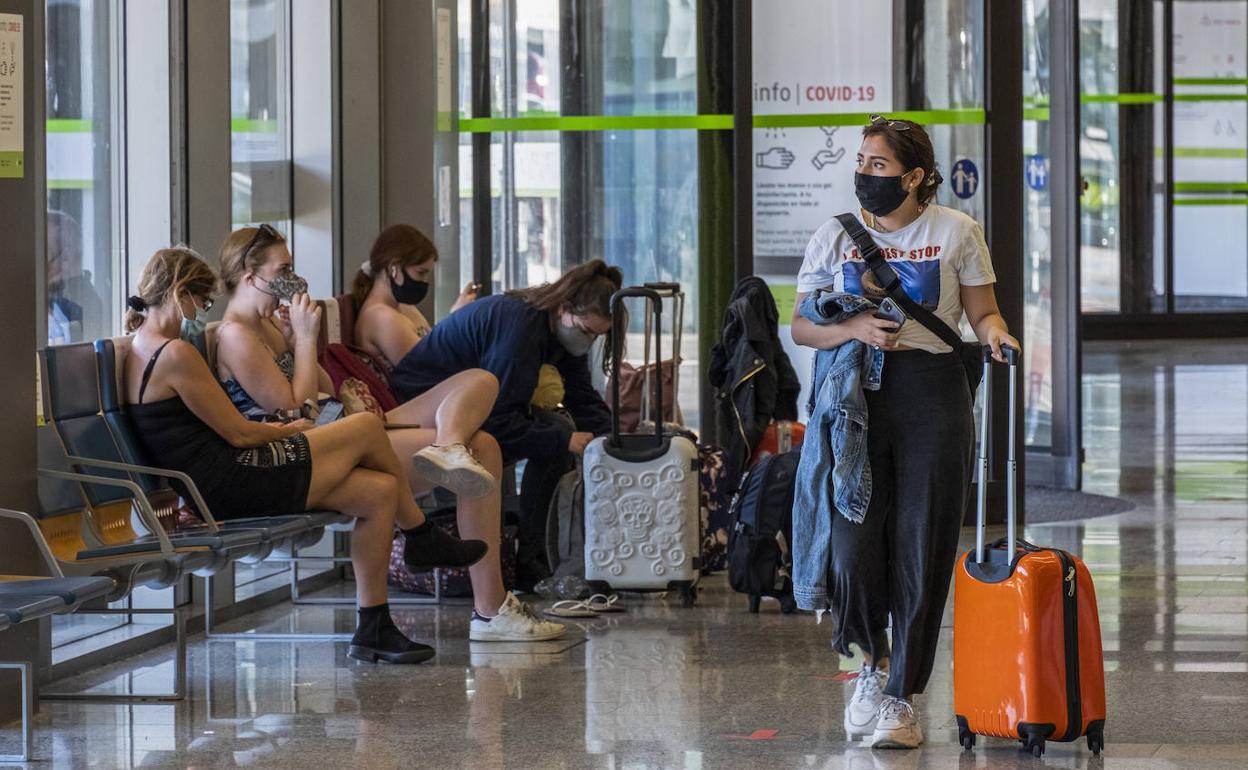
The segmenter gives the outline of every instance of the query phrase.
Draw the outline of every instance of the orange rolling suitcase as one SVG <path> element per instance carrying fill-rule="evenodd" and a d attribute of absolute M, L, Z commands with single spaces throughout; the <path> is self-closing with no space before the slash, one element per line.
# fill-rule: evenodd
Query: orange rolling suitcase
<path fill-rule="evenodd" d="M 1095 754 L 1103 749 L 1106 708 L 1101 638 L 1094 588 L 1090 573 L 1081 560 L 1066 551 L 1036 546 L 1016 538 L 1015 491 L 1018 477 L 1014 438 L 1017 425 L 1015 401 L 1018 385 L 1017 353 L 1007 349 L 1010 366 L 1010 433 L 1007 486 L 1007 537 L 986 548 L 984 540 L 988 439 L 991 408 L 991 360 L 984 355 L 984 408 L 980 442 L 976 548 L 960 556 L 955 572 L 954 619 L 954 707 L 962 747 L 972 749 L 977 735 L 1016 739 L 1037 757 L 1044 753 L 1046 740 L 1070 742 L 1086 735 L 1089 748 Z"/>

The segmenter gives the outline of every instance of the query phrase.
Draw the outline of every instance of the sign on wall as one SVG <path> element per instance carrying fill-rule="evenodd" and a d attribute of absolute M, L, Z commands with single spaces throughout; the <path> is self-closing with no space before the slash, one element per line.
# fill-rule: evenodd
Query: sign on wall
<path fill-rule="evenodd" d="M 19 14 L 0 14 L 0 178 L 24 178 L 24 93 L 23 68 L 23 16 Z"/>
<path fill-rule="evenodd" d="M 812 3 L 807 0 L 774 0 L 756 7 L 753 21 L 754 111 L 756 115 L 794 115 L 885 112 L 892 108 L 892 3 L 856 3 L 845 0 Z M 754 130 L 754 252 L 760 256 L 801 256 L 816 228 L 833 216 L 857 206 L 853 190 L 853 176 L 862 120 L 853 125 L 767 128 Z"/>

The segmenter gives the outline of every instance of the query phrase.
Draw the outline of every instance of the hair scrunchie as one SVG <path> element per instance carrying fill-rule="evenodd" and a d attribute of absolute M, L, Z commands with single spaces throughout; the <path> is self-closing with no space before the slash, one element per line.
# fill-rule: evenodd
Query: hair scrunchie
<path fill-rule="evenodd" d="M 135 295 L 131 295 L 127 299 L 126 303 L 128 308 L 138 313 L 144 313 L 148 308 L 147 302 L 140 297 Z"/>
<path fill-rule="evenodd" d="M 360 267 L 360 271 L 367 277 L 373 277 L 373 268 L 372 270 L 371 260 L 365 260 Z"/>

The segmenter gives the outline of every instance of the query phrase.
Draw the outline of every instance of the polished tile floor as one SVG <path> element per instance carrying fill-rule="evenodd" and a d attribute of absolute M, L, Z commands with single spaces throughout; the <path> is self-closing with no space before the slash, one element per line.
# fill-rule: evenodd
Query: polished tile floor
<path fill-rule="evenodd" d="M 855 660 L 838 660 L 827 647 L 831 628 L 808 615 L 782 616 L 773 603 L 753 617 L 720 576 L 708 580 L 699 607 L 687 611 L 658 597 L 629 600 L 627 613 L 578 624 L 568 642 L 527 648 L 467 644 L 467 607 L 404 609 L 400 623 L 417 638 L 435 639 L 440 654 L 430 666 L 376 667 L 347 661 L 343 644 L 191 642 L 191 697 L 177 705 L 116 706 L 45 704 L 37 725 L 38 767 L 504 768 L 1038 768 L 1248 768 L 1248 345 L 1241 343 L 1090 345 L 1085 362 L 1087 491 L 1129 497 L 1138 507 L 1125 515 L 1027 528 L 1030 539 L 1080 552 L 1094 572 L 1101 612 L 1109 706 L 1106 755 L 1094 759 L 1083 744 L 1052 744 L 1042 761 L 1023 754 L 1010 742 L 989 740 L 965 755 L 958 746 L 952 712 L 950 667 L 942 664 L 919 702 L 928 743 L 916 752 L 875 752 L 847 742 L 840 725 Z M 112 679 L 106 670 L 74 684 L 142 687 L 168 685 L 172 654 L 167 648 L 147 655 L 142 673 Z M 274 627 L 347 627 L 352 615 L 323 608 L 282 608 L 263 618 Z M 950 638 L 944 636 L 940 657 L 948 662 Z"/>

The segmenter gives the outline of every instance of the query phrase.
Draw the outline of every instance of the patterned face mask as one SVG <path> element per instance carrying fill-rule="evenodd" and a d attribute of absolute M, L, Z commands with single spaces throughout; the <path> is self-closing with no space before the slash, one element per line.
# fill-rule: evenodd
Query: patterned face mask
<path fill-rule="evenodd" d="M 292 270 L 287 270 L 280 273 L 271 280 L 259 279 L 265 282 L 268 287 L 266 293 L 284 303 L 288 304 L 296 294 L 307 294 L 309 286 L 307 281 Z"/>

